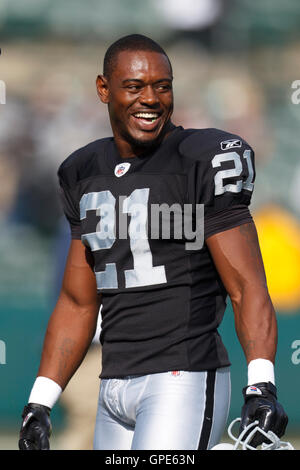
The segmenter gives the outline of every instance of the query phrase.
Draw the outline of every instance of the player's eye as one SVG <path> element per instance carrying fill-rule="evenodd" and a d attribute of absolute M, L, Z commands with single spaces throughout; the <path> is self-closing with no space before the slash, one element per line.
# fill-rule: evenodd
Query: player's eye
<path fill-rule="evenodd" d="M 169 91 L 171 89 L 171 85 L 167 84 L 161 84 L 157 86 L 157 90 L 161 92 Z"/>
<path fill-rule="evenodd" d="M 141 87 L 140 85 L 128 85 L 126 88 L 130 91 L 133 92 L 138 91 L 142 88 Z"/>

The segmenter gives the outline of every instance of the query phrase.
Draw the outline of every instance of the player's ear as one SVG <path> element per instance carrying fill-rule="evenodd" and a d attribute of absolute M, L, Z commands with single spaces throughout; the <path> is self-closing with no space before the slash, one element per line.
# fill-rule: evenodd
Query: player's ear
<path fill-rule="evenodd" d="M 109 102 L 109 94 L 108 83 L 106 77 L 103 75 L 98 75 L 96 81 L 96 83 L 97 93 L 101 101 L 106 104 Z"/>

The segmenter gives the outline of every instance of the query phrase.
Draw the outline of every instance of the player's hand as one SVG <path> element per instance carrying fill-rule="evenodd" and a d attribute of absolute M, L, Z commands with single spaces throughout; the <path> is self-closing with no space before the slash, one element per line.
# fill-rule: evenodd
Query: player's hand
<path fill-rule="evenodd" d="M 245 402 L 242 409 L 240 429 L 240 433 L 251 423 L 257 420 L 258 422 L 258 426 L 265 432 L 271 431 L 279 437 L 283 436 L 288 422 L 288 418 L 283 408 L 277 400 L 277 396 L 276 387 L 270 382 L 263 382 L 248 386 L 243 388 L 243 394 Z M 264 442 L 264 437 L 261 433 L 256 433 L 250 443 L 251 446 L 257 447 Z M 265 441 L 268 442 L 267 437 Z"/>
<path fill-rule="evenodd" d="M 24 407 L 22 415 L 23 420 L 20 431 L 19 446 L 19 450 L 50 450 L 49 438 L 50 438 L 52 428 L 50 418 L 50 408 L 39 404 L 31 403 Z"/>

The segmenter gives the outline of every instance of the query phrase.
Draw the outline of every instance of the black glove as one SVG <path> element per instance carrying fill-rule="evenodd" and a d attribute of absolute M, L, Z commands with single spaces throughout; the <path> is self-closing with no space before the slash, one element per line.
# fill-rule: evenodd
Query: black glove
<path fill-rule="evenodd" d="M 277 401 L 277 394 L 276 387 L 270 382 L 261 382 L 243 388 L 243 394 L 245 402 L 242 409 L 240 429 L 240 433 L 251 423 L 257 420 L 258 422 L 258 426 L 265 432 L 271 431 L 279 437 L 283 436 L 288 422 L 288 418 L 282 406 Z M 251 446 L 256 447 L 265 442 L 269 443 L 270 441 L 260 433 L 256 433 L 250 443 Z"/>
<path fill-rule="evenodd" d="M 52 430 L 50 418 L 50 408 L 43 405 L 32 403 L 30 403 L 24 407 L 22 415 L 23 420 L 20 431 L 19 448 L 21 450 L 50 450 L 49 440 Z"/>

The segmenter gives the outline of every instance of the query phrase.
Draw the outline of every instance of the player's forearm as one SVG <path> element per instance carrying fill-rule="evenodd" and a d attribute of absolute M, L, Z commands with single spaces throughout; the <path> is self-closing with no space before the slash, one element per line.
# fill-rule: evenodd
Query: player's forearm
<path fill-rule="evenodd" d="M 51 316 L 46 333 L 38 376 L 43 376 L 49 378 L 59 384 L 63 390 L 81 363 L 92 341 L 95 332 L 100 303 L 93 303 L 90 305 L 80 306 L 66 296 L 61 295 Z"/>
<path fill-rule="evenodd" d="M 244 351 L 247 363 L 255 359 L 260 358 L 269 359 L 274 365 L 277 345 L 277 323 L 274 308 L 269 295 L 267 289 L 262 286 L 246 286 L 241 291 L 239 295 L 231 299 L 235 316 L 235 325 L 237 334 L 241 345 Z"/>

